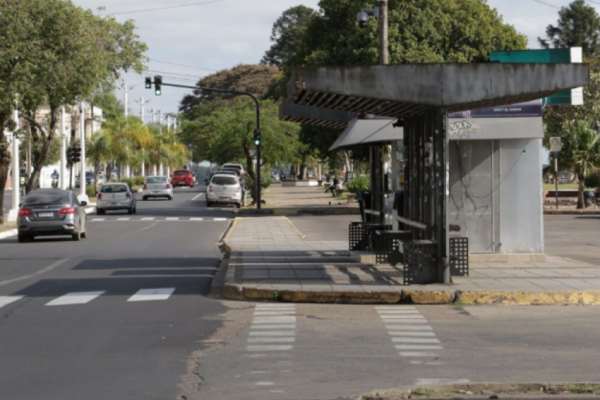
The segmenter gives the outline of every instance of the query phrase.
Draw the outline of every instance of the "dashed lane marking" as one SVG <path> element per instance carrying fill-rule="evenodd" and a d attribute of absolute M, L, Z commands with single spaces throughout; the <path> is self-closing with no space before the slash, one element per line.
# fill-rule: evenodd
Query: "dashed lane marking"
<path fill-rule="evenodd" d="M 64 305 L 85 304 L 102 295 L 106 291 L 92 291 L 90 292 L 74 292 L 68 293 L 51 301 L 46 304 L 46 306 L 59 306 Z"/>
<path fill-rule="evenodd" d="M 0 308 L 16 301 L 26 296 L 0 296 Z"/>
<path fill-rule="evenodd" d="M 176 288 L 159 288 L 157 289 L 143 289 L 139 290 L 136 294 L 130 297 L 127 301 L 130 302 L 143 301 L 147 301 L 166 300 L 172 295 Z"/>

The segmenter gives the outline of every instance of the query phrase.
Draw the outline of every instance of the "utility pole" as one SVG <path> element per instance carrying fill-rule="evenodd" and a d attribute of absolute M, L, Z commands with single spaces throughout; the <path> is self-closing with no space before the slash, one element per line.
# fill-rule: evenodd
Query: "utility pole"
<path fill-rule="evenodd" d="M 83 100 L 80 104 L 80 143 L 81 153 L 80 176 L 80 195 L 82 198 L 86 198 L 86 187 L 85 183 L 86 165 L 85 140 L 86 140 L 85 129 L 85 111 L 84 104 Z"/>
<path fill-rule="evenodd" d="M 15 128 L 13 132 L 13 150 L 12 154 L 13 160 L 12 170 L 13 174 L 12 178 L 13 182 L 12 197 L 12 208 L 9 214 L 8 221 L 16 221 L 20 204 L 20 179 L 19 156 L 19 150 L 20 140 L 18 139 L 17 132 L 19 128 L 19 114 L 18 109 L 14 109 L 13 118 L 16 123 Z"/>
<path fill-rule="evenodd" d="M 151 110 L 152 116 L 152 124 L 155 124 L 156 122 L 156 114 L 155 109 L 153 106 Z"/>
<path fill-rule="evenodd" d="M 63 105 L 61 108 L 61 131 L 62 135 L 61 144 L 60 172 L 60 188 L 64 190 L 67 182 L 66 177 L 67 164 L 66 160 L 67 142 L 66 123 L 65 108 Z"/>
<path fill-rule="evenodd" d="M 388 4 L 387 0 L 379 0 L 379 63 L 386 66 L 389 62 L 388 57 Z"/>
<path fill-rule="evenodd" d="M 128 114 L 128 88 L 127 84 L 125 80 L 123 80 L 124 94 L 124 113 L 127 120 Z"/>

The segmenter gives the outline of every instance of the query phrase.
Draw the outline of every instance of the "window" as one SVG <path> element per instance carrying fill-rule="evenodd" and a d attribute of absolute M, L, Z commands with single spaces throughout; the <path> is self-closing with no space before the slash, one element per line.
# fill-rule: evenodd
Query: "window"
<path fill-rule="evenodd" d="M 165 177 L 148 177 L 146 183 L 148 184 L 165 183 L 167 182 L 167 178 Z"/>
<path fill-rule="evenodd" d="M 190 173 L 189 171 L 185 170 L 178 170 L 180 171 L 176 171 L 175 170 L 174 175 L 182 176 L 183 175 L 189 175 Z"/>
<path fill-rule="evenodd" d="M 24 204 L 29 205 L 34 205 L 57 204 L 70 204 L 68 195 L 61 193 L 35 193 L 35 192 L 26 196 Z"/>
<path fill-rule="evenodd" d="M 238 184 L 238 180 L 235 177 L 231 176 L 216 176 L 212 178 L 211 184 L 220 185 L 234 185 Z"/>
<path fill-rule="evenodd" d="M 101 189 L 101 193 L 123 193 L 127 192 L 127 186 L 123 185 L 104 185 Z"/>

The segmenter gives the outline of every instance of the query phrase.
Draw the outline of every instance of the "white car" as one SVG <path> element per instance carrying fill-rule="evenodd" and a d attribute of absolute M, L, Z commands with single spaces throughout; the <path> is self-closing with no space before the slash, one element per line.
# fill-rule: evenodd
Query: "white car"
<path fill-rule="evenodd" d="M 99 193 L 97 194 L 96 205 L 96 211 L 97 215 L 104 215 L 107 210 L 127 210 L 129 214 L 134 214 L 137 212 L 136 199 L 131 189 L 127 183 L 111 183 L 102 186 Z"/>
<path fill-rule="evenodd" d="M 145 202 L 149 198 L 159 198 L 157 197 L 167 198 L 168 200 L 172 200 L 174 195 L 173 191 L 173 187 L 166 176 L 151 176 L 147 177 L 142 189 L 142 198 Z"/>
<path fill-rule="evenodd" d="M 245 174 L 245 172 L 243 166 L 240 164 L 231 163 L 227 163 L 222 166 L 221 169 L 225 170 L 226 169 L 234 169 L 238 171 L 239 171 L 240 178 L 241 176 L 242 178 Z"/>
<path fill-rule="evenodd" d="M 240 208 L 243 200 L 242 187 L 237 177 L 233 175 L 220 174 L 216 173 L 212 178 L 207 187 L 207 204 L 209 208 L 215 203 L 235 204 L 237 208 Z"/>

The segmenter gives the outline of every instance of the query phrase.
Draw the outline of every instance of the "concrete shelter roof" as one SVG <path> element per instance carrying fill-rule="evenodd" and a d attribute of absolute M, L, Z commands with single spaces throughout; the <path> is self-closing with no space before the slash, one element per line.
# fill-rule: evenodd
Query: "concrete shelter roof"
<path fill-rule="evenodd" d="M 524 102 L 544 97 L 569 89 L 587 85 L 589 81 L 589 68 L 588 64 L 564 63 L 438 63 L 431 64 L 375 65 L 371 66 L 301 67 L 295 69 L 288 83 L 287 102 L 306 106 L 400 118 L 419 115 L 433 108 L 443 108 L 451 112 Z M 305 119 L 302 123 L 316 123 L 316 119 Z"/>
<path fill-rule="evenodd" d="M 356 113 L 338 110 L 290 103 L 286 101 L 282 101 L 280 105 L 280 119 L 286 121 L 301 123 L 306 123 L 334 128 L 344 128 L 351 121 L 357 117 Z"/>

